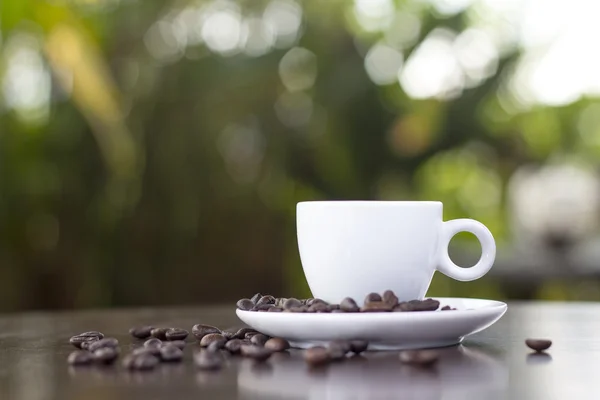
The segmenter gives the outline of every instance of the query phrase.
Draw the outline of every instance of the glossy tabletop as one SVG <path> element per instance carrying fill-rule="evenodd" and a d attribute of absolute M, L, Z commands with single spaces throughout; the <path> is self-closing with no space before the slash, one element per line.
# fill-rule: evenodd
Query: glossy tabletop
<path fill-rule="evenodd" d="M 130 326 L 145 324 L 180 327 L 190 330 L 193 324 L 206 323 L 224 328 L 240 325 L 232 307 L 89 311 L 73 313 L 41 313 L 0 316 L 0 399 L 20 400 L 65 399 L 196 399 L 444 399 L 600 399 L 600 303 L 536 303 L 509 303 L 509 310 L 502 319 L 490 328 L 466 339 L 463 345 L 440 350 L 441 358 L 436 368 L 424 369 L 406 366 L 399 362 L 397 352 L 371 353 L 317 370 L 309 370 L 302 360 L 300 351 L 293 350 L 286 354 L 278 354 L 263 364 L 255 364 L 249 360 L 232 357 L 228 358 L 226 367 L 217 372 L 200 371 L 193 367 L 192 354 L 199 347 L 189 337 L 183 364 L 163 365 L 151 372 L 128 372 L 118 363 L 112 367 L 68 367 L 66 357 L 74 348 L 67 342 L 70 336 L 88 330 L 99 330 L 120 340 L 123 355 L 140 344 L 126 334 Z M 554 343 L 547 355 L 531 355 L 523 341 L 529 337 L 551 338 Z"/>

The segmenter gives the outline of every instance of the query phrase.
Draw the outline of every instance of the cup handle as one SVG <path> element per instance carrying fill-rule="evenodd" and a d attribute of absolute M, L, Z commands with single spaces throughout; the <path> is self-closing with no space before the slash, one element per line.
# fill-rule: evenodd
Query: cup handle
<path fill-rule="evenodd" d="M 461 281 L 471 281 L 479 278 L 485 275 L 491 268 L 494 262 L 496 254 L 496 245 L 493 236 L 487 227 L 480 222 L 470 219 L 458 219 L 449 221 L 443 223 L 440 237 L 439 264 L 437 270 L 454 279 Z M 481 244 L 482 252 L 481 258 L 473 267 L 467 268 L 460 267 L 451 260 L 448 251 L 449 242 L 456 234 L 463 231 L 473 233 L 477 238 Z"/>

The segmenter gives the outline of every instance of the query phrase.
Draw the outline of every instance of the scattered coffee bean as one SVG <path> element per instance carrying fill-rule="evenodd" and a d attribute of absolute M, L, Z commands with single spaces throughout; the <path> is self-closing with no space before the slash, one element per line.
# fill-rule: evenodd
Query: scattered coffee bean
<path fill-rule="evenodd" d="M 233 339 L 224 344 L 226 345 L 223 347 L 228 351 L 233 354 L 238 354 L 240 351 L 243 343 L 241 339 Z"/>
<path fill-rule="evenodd" d="M 104 364 L 111 364 L 115 361 L 119 354 L 118 348 L 105 347 L 97 350 L 93 353 L 94 360 L 99 363 Z"/>
<path fill-rule="evenodd" d="M 131 354 L 132 355 L 136 356 L 144 354 L 149 354 L 154 356 L 158 356 L 160 353 L 160 348 L 161 347 L 158 346 L 154 347 L 140 347 L 133 350 Z"/>
<path fill-rule="evenodd" d="M 289 298 L 283 303 L 283 307 L 286 311 L 287 310 L 294 308 L 300 307 L 302 306 L 302 302 L 299 300 L 295 298 Z"/>
<path fill-rule="evenodd" d="M 206 335 L 201 339 L 200 344 L 201 347 L 207 347 L 212 343 L 216 341 L 223 342 L 223 345 L 227 340 L 222 334 L 218 333 L 211 333 Z"/>
<path fill-rule="evenodd" d="M 431 350 L 409 350 L 405 351 L 401 351 L 399 355 L 400 361 L 403 363 L 426 367 L 430 366 L 437 362 L 439 358 L 439 354 L 435 351 Z"/>
<path fill-rule="evenodd" d="M 102 332 L 96 331 L 87 331 L 89 332 L 84 332 L 77 335 L 77 336 L 88 337 L 96 337 L 99 339 L 100 339 L 104 338 L 104 334 Z"/>
<path fill-rule="evenodd" d="M 183 356 L 183 351 L 178 347 L 171 344 L 164 345 L 160 349 L 160 357 L 162 361 L 167 362 L 177 362 L 182 360 Z"/>
<path fill-rule="evenodd" d="M 244 339 L 247 333 L 258 333 L 255 329 L 251 328 L 244 327 L 237 330 L 237 331 L 233 337 L 233 339 Z"/>
<path fill-rule="evenodd" d="M 346 355 L 350 350 L 350 343 L 347 341 L 337 340 L 339 341 L 333 341 L 328 344 L 328 349 L 331 360 L 336 361 L 344 359 Z"/>
<path fill-rule="evenodd" d="M 183 340 L 188 336 L 189 332 L 186 330 L 178 328 L 171 328 L 166 331 L 165 336 L 167 340 Z"/>
<path fill-rule="evenodd" d="M 265 348 L 274 352 L 279 352 L 284 351 L 290 348 L 290 345 L 288 341 L 282 338 L 277 337 L 267 340 L 264 344 Z"/>
<path fill-rule="evenodd" d="M 340 309 L 345 312 L 359 312 L 360 309 L 356 303 L 352 298 L 348 297 L 345 297 L 340 304 Z"/>
<path fill-rule="evenodd" d="M 195 353 L 194 355 L 194 362 L 196 366 L 200 369 L 207 370 L 217 370 L 222 368 L 223 364 L 223 359 L 220 353 L 216 352 L 209 352 L 205 350 Z"/>
<path fill-rule="evenodd" d="M 206 348 L 206 350 L 212 352 L 216 352 L 224 348 L 224 347 L 227 342 L 228 341 L 213 341 L 213 342 L 209 344 Z"/>
<path fill-rule="evenodd" d="M 69 341 L 70 343 L 71 344 L 77 348 L 81 349 L 84 343 L 88 343 L 100 340 L 100 337 L 96 336 L 83 336 L 77 335 L 72 337 L 71 337 Z"/>
<path fill-rule="evenodd" d="M 153 353 L 151 354 L 157 355 L 159 352 L 160 347 L 162 347 L 162 341 L 156 338 L 152 338 L 147 340 L 144 344 L 144 348 L 147 349 Z"/>
<path fill-rule="evenodd" d="M 152 326 L 141 326 L 137 327 L 134 327 L 129 330 L 130 335 L 136 338 L 141 339 L 145 339 L 150 337 L 151 335 L 151 330 L 154 329 Z"/>
<path fill-rule="evenodd" d="M 394 307 L 399 304 L 398 303 L 398 298 L 394 293 L 394 292 L 390 290 L 387 290 L 383 293 L 382 300 L 391 306 Z"/>
<path fill-rule="evenodd" d="M 87 347 L 87 350 L 93 353 L 94 352 L 99 349 L 107 347 L 114 348 L 118 347 L 119 343 L 119 341 L 115 338 L 103 338 L 103 339 L 89 343 Z"/>
<path fill-rule="evenodd" d="M 251 301 L 254 303 L 252 304 L 257 304 L 259 300 L 263 297 L 262 294 L 258 293 L 256 293 L 253 297 L 252 295 Z"/>
<path fill-rule="evenodd" d="M 125 364 L 129 364 L 128 368 L 141 371 L 146 370 L 151 370 L 155 368 L 160 362 L 159 358 L 153 355 L 149 354 L 139 354 L 141 355 L 131 357 L 133 359 L 128 362 L 124 360 L 124 365 L 127 367 Z"/>
<path fill-rule="evenodd" d="M 255 335 L 250 338 L 251 343 L 258 346 L 264 346 L 265 344 L 269 339 L 269 337 L 263 334 L 259 334 L 261 333 Z"/>
<path fill-rule="evenodd" d="M 382 300 L 381 296 L 377 293 L 370 293 L 365 297 L 364 302 L 365 306 L 367 303 L 374 302 L 381 302 Z"/>
<path fill-rule="evenodd" d="M 525 342 L 528 347 L 537 352 L 542 352 L 548 349 L 552 345 L 552 341 L 551 340 L 543 339 L 527 339 Z"/>
<path fill-rule="evenodd" d="M 350 341 L 350 351 L 356 354 L 359 354 L 367 350 L 368 346 L 368 342 L 364 340 L 352 340 L 354 341 Z"/>
<path fill-rule="evenodd" d="M 227 328 L 229 329 L 222 330 L 221 333 L 227 340 L 230 340 L 234 338 L 239 328 Z"/>
<path fill-rule="evenodd" d="M 241 310 L 246 311 L 251 311 L 254 306 L 255 305 L 253 301 L 249 299 L 241 299 L 236 303 L 236 307 Z"/>
<path fill-rule="evenodd" d="M 260 333 L 255 331 L 254 331 L 252 332 L 247 332 L 244 337 L 244 339 L 249 340 L 254 336 Z"/>
<path fill-rule="evenodd" d="M 68 358 L 67 360 L 70 365 L 88 365 L 92 362 L 94 358 L 92 354 L 86 351 L 77 350 L 69 354 Z"/>
<path fill-rule="evenodd" d="M 183 350 L 185 348 L 186 344 L 187 343 L 183 340 L 175 340 L 165 343 L 163 343 L 161 347 L 171 345 L 178 347 L 178 348 Z"/>
<path fill-rule="evenodd" d="M 89 340 L 91 341 L 87 341 L 81 342 L 80 347 L 83 350 L 88 350 L 89 352 L 89 346 L 94 343 L 98 341 L 99 340 Z"/>
<path fill-rule="evenodd" d="M 390 304 L 383 301 L 374 301 L 366 303 L 365 304 L 360 310 L 362 312 L 387 312 L 392 311 L 393 307 Z"/>
<path fill-rule="evenodd" d="M 166 332 L 167 332 L 169 328 L 155 328 L 151 330 L 151 336 L 158 339 L 162 340 L 166 340 Z"/>
<path fill-rule="evenodd" d="M 276 300 L 273 296 L 269 295 L 264 295 L 266 296 L 261 297 L 256 304 L 256 306 L 265 305 L 274 305 L 276 301 Z"/>
<path fill-rule="evenodd" d="M 327 348 L 321 347 L 313 347 L 304 351 L 303 355 L 305 362 L 311 366 L 319 366 L 327 364 L 331 361 L 330 353 Z"/>
<path fill-rule="evenodd" d="M 221 333 L 221 330 L 219 328 L 209 325 L 199 324 L 197 324 L 192 327 L 192 333 L 195 337 L 197 340 L 201 340 L 205 335 L 215 333 Z"/>
<path fill-rule="evenodd" d="M 283 309 L 279 307 L 274 307 L 274 306 L 267 309 L 267 312 L 282 312 L 283 310 Z"/>
<path fill-rule="evenodd" d="M 250 358 L 260 362 L 266 360 L 272 355 L 272 351 L 261 346 L 258 346 L 254 344 L 248 345 L 242 345 L 240 351 L 242 356 Z"/>

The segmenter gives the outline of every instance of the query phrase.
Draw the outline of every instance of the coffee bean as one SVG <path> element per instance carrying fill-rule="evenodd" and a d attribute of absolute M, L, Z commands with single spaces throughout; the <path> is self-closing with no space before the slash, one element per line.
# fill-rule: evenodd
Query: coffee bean
<path fill-rule="evenodd" d="M 361 310 L 360 309 L 356 303 L 352 298 L 348 297 L 345 297 L 340 304 L 340 309 L 344 311 L 345 312 L 358 312 Z"/>
<path fill-rule="evenodd" d="M 216 352 L 209 352 L 205 350 L 195 353 L 194 355 L 194 362 L 196 366 L 200 369 L 205 370 L 217 370 L 222 368 L 223 364 L 223 359 L 220 353 Z"/>
<path fill-rule="evenodd" d="M 160 362 L 159 358 L 153 355 L 149 354 L 141 354 L 136 356 L 133 356 L 131 360 L 124 361 L 124 366 L 125 366 L 131 369 L 140 371 L 147 370 L 151 370 L 155 368 Z"/>
<path fill-rule="evenodd" d="M 381 296 L 377 293 L 370 293 L 365 297 L 364 302 L 365 306 L 367 303 L 374 302 L 381 302 L 382 300 Z"/>
<path fill-rule="evenodd" d="M 278 307 L 283 308 L 283 304 L 289 299 L 287 298 L 276 298 L 274 305 Z"/>
<path fill-rule="evenodd" d="M 151 336 L 151 330 L 154 329 L 152 326 L 140 326 L 138 327 L 134 327 L 129 330 L 130 335 L 136 338 L 141 339 L 145 339 Z"/>
<path fill-rule="evenodd" d="M 119 343 L 119 341 L 115 338 L 104 338 L 102 339 L 88 344 L 87 349 L 89 351 L 93 353 L 94 352 L 99 349 L 108 347 L 113 348 L 114 348 L 118 347 Z"/>
<path fill-rule="evenodd" d="M 86 351 L 77 350 L 69 354 L 67 361 L 70 365 L 88 365 L 92 362 L 94 358 L 92 354 Z"/>
<path fill-rule="evenodd" d="M 290 345 L 288 341 L 282 338 L 277 337 L 267 340 L 264 344 L 265 348 L 274 352 L 279 352 L 284 351 L 290 348 Z"/>
<path fill-rule="evenodd" d="M 244 339 L 249 340 L 254 336 L 260 333 L 255 331 L 253 332 L 247 332 L 244 337 Z"/>
<path fill-rule="evenodd" d="M 166 343 L 164 343 L 160 346 L 162 347 L 166 346 L 171 345 L 178 347 L 180 349 L 184 349 L 186 345 L 186 342 L 183 340 L 174 340 Z"/>
<path fill-rule="evenodd" d="M 246 311 L 251 311 L 254 306 L 255 305 L 253 301 L 249 299 L 241 299 L 236 303 L 236 307 L 241 310 Z"/>
<path fill-rule="evenodd" d="M 227 342 L 225 341 L 215 341 L 211 343 L 206 347 L 206 349 L 207 351 L 216 352 L 224 348 L 224 347 Z"/>
<path fill-rule="evenodd" d="M 453 310 L 452 309 L 450 306 L 447 305 L 443 307 L 442 306 L 441 311 Z"/>
<path fill-rule="evenodd" d="M 274 305 L 276 300 L 273 296 L 269 295 L 266 295 L 262 297 L 256 302 L 256 306 L 267 305 Z"/>
<path fill-rule="evenodd" d="M 253 296 L 252 296 L 251 300 L 255 306 L 262 297 L 263 297 L 262 294 L 258 293 L 257 293 Z"/>
<path fill-rule="evenodd" d="M 413 311 L 434 311 L 438 309 L 439 308 L 440 302 L 436 300 L 430 298 L 422 301 L 416 305 L 413 305 Z"/>
<path fill-rule="evenodd" d="M 552 345 L 552 341 L 551 340 L 543 339 L 527 339 L 525 342 L 528 347 L 537 352 L 542 352 L 546 350 Z"/>
<path fill-rule="evenodd" d="M 115 361 L 119 354 L 118 348 L 105 347 L 97 350 L 93 353 L 94 360 L 99 363 L 104 364 L 111 364 Z"/>
<path fill-rule="evenodd" d="M 87 331 L 89 332 L 84 332 L 77 335 L 77 336 L 86 337 L 96 337 L 99 339 L 100 339 L 104 338 L 104 334 L 98 331 Z"/>
<path fill-rule="evenodd" d="M 70 343 L 71 344 L 77 348 L 81 349 L 84 343 L 88 343 L 100 340 L 101 339 L 97 336 L 81 336 L 78 335 L 71 337 L 69 341 Z"/>
<path fill-rule="evenodd" d="M 310 307 L 311 306 L 317 304 L 329 305 L 328 304 L 328 303 L 321 299 L 317 298 L 314 298 L 307 301 L 306 305 Z"/>
<path fill-rule="evenodd" d="M 144 354 L 149 354 L 154 356 L 158 356 L 160 353 L 160 348 L 162 347 L 157 346 L 155 347 L 140 347 L 133 350 L 131 354 L 132 355 L 136 356 Z"/>
<path fill-rule="evenodd" d="M 414 365 L 425 367 L 431 366 L 437 362 L 439 358 L 439 354 L 435 351 L 431 350 L 408 350 L 400 352 L 399 357 L 401 362 Z"/>
<path fill-rule="evenodd" d="M 337 341 L 333 341 L 328 344 L 328 348 L 329 354 L 331 359 L 335 361 L 344 359 L 346 355 L 350 350 L 350 343 L 346 341 L 339 340 Z"/>
<path fill-rule="evenodd" d="M 350 341 L 350 351 L 356 354 L 359 354 L 367 350 L 368 346 L 368 342 L 364 340 L 352 340 L 354 341 Z"/>
<path fill-rule="evenodd" d="M 298 307 L 300 307 L 302 306 L 302 302 L 299 300 L 295 298 L 288 298 L 283 304 L 283 308 L 287 310 Z"/>
<path fill-rule="evenodd" d="M 144 348 L 148 349 L 155 355 L 159 354 L 159 350 L 162 345 L 162 341 L 156 338 L 152 338 L 147 340 L 144 344 Z"/>
<path fill-rule="evenodd" d="M 381 301 L 373 301 L 371 302 L 365 303 L 365 305 L 361 308 L 360 312 L 387 312 L 392 311 L 393 307 L 389 304 L 385 302 Z"/>
<path fill-rule="evenodd" d="M 304 351 L 303 355 L 305 362 L 311 366 L 319 366 L 327 364 L 332 361 L 328 349 L 321 347 L 313 347 Z"/>
<path fill-rule="evenodd" d="M 264 346 L 265 344 L 269 339 L 269 337 L 263 334 L 260 334 L 260 333 L 253 336 L 252 336 L 250 340 L 252 344 L 259 346 Z"/>
<path fill-rule="evenodd" d="M 186 330 L 178 328 L 171 328 L 166 331 L 165 336 L 167 340 L 183 340 L 188 336 L 189 332 Z"/>
<path fill-rule="evenodd" d="M 237 331 L 233 337 L 235 339 L 244 339 L 246 334 L 249 333 L 258 333 L 255 329 L 251 328 L 244 327 L 237 330 Z"/>
<path fill-rule="evenodd" d="M 192 333 L 195 337 L 197 340 L 201 340 L 205 335 L 215 333 L 221 333 L 221 330 L 219 328 L 209 325 L 199 324 L 197 324 L 192 327 Z"/>
<path fill-rule="evenodd" d="M 166 332 L 167 332 L 169 328 L 155 328 L 151 330 L 151 336 L 158 339 L 162 340 L 166 340 Z"/>
<path fill-rule="evenodd" d="M 398 298 L 394 293 L 394 292 L 390 290 L 386 290 L 383 294 L 382 299 L 385 302 L 394 307 L 398 304 Z"/>
<path fill-rule="evenodd" d="M 100 340 L 90 340 L 88 341 L 84 341 L 80 343 L 80 348 L 83 350 L 88 350 L 89 352 L 89 348 L 91 344 L 95 343 Z"/>
<path fill-rule="evenodd" d="M 271 308 L 267 309 L 267 312 L 282 312 L 283 310 L 282 308 L 278 307 L 269 307 Z"/>
<path fill-rule="evenodd" d="M 201 339 L 200 344 L 201 347 L 207 347 L 212 343 L 217 341 L 222 342 L 223 346 L 227 340 L 222 334 L 218 333 L 211 333 L 206 335 Z"/>
<path fill-rule="evenodd" d="M 317 302 L 313 302 L 313 304 L 308 308 L 307 312 L 312 313 L 325 313 L 330 312 L 330 311 L 327 304 Z"/>
<path fill-rule="evenodd" d="M 272 355 L 272 351 L 261 346 L 258 346 L 254 344 L 248 345 L 242 345 L 240 351 L 242 356 L 250 358 L 260 362 L 266 360 Z"/>
<path fill-rule="evenodd" d="M 252 311 L 266 312 L 274 305 L 268 304 L 258 304 L 253 307 Z"/>
<path fill-rule="evenodd" d="M 182 360 L 183 356 L 183 351 L 178 347 L 171 344 L 164 345 L 160 349 L 160 357 L 162 361 L 167 362 L 178 362 Z"/>
<path fill-rule="evenodd" d="M 305 305 L 310 305 L 309 302 L 311 302 L 315 299 L 311 298 L 309 298 L 301 300 L 302 304 Z"/>
<path fill-rule="evenodd" d="M 233 354 L 237 354 L 240 352 L 242 344 L 243 344 L 242 340 L 238 339 L 233 339 L 224 344 L 226 345 L 223 347 L 228 351 Z"/>
<path fill-rule="evenodd" d="M 408 302 L 401 302 L 396 306 L 394 307 L 392 311 L 395 312 L 407 312 L 412 311 L 412 306 L 410 306 Z"/>

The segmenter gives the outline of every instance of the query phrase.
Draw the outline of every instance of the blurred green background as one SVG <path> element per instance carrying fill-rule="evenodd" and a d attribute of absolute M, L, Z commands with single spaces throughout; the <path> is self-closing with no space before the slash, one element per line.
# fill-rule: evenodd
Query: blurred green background
<path fill-rule="evenodd" d="M 440 200 L 445 203 L 445 219 L 468 217 L 480 220 L 492 230 L 499 244 L 498 261 L 491 274 L 476 282 L 460 283 L 436 274 L 430 295 L 531 299 L 600 300 L 598 165 L 600 153 L 600 58 L 594 50 L 599 31 L 594 2 L 447 0 L 265 1 L 3 0 L 0 11 L 0 311 L 123 306 L 218 303 L 261 292 L 282 296 L 308 296 L 295 239 L 295 203 L 302 200 L 331 199 Z M 480 247 L 467 233 L 452 241 L 452 258 L 466 265 L 476 261 Z"/>

